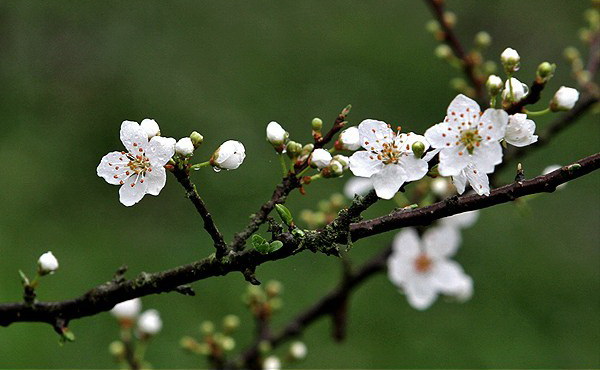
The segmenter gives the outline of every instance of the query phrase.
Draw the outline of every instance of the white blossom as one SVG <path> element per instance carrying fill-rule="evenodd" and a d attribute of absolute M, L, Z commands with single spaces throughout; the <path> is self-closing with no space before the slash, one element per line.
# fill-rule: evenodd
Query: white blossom
<path fill-rule="evenodd" d="M 511 48 L 506 48 L 501 54 L 500 58 L 502 63 L 506 65 L 515 65 L 519 63 L 520 61 L 520 56 L 516 50 Z"/>
<path fill-rule="evenodd" d="M 412 150 L 412 145 L 419 140 L 425 145 L 425 151 L 429 148 L 429 144 L 423 136 L 412 133 L 396 134 L 385 122 L 369 119 L 362 122 L 358 126 L 361 144 L 365 151 L 355 152 L 350 158 L 350 169 L 355 176 L 371 178 L 377 194 L 380 198 L 391 199 L 405 182 L 420 180 L 428 171 L 427 162 L 415 156 Z"/>
<path fill-rule="evenodd" d="M 459 264 L 449 258 L 454 255 L 460 244 L 460 233 L 449 227 L 439 226 L 426 230 L 421 240 L 416 231 L 411 228 L 404 229 L 397 234 L 393 242 L 393 252 L 388 261 L 388 278 L 405 293 L 410 305 L 419 310 L 425 310 L 435 301 L 438 294 L 453 296 L 466 296 L 465 291 L 470 279 Z"/>
<path fill-rule="evenodd" d="M 279 146 L 283 144 L 288 137 L 288 133 L 283 129 L 281 125 L 274 121 L 272 121 L 267 125 L 266 132 L 267 139 L 271 144 L 275 146 Z"/>
<path fill-rule="evenodd" d="M 185 156 L 191 156 L 193 153 L 195 148 L 193 143 L 190 137 L 184 137 L 177 141 L 176 145 L 175 146 L 175 152 L 180 155 Z"/>
<path fill-rule="evenodd" d="M 118 319 L 123 320 L 132 320 L 137 317 L 141 310 L 141 299 L 135 298 L 130 300 L 119 303 L 113 307 L 110 311 L 111 314 Z"/>
<path fill-rule="evenodd" d="M 238 141 L 232 140 L 228 140 L 222 144 L 214 153 L 210 161 L 213 166 L 219 169 L 225 169 L 230 170 L 237 169 L 243 162 L 245 158 L 245 149 L 242 143 Z"/>
<path fill-rule="evenodd" d="M 499 76 L 491 74 L 488 78 L 486 82 L 486 87 L 490 93 L 490 94 L 494 96 L 499 93 L 502 89 L 503 85 L 503 81 L 502 80 Z"/>
<path fill-rule="evenodd" d="M 475 210 L 471 211 L 468 211 L 450 216 L 441 219 L 439 224 L 457 229 L 461 229 L 468 228 L 474 225 L 474 223 L 478 220 L 479 216 L 479 210 Z"/>
<path fill-rule="evenodd" d="M 364 196 L 371 190 L 373 189 L 373 182 L 371 178 L 357 177 L 352 177 L 345 183 L 343 191 L 346 197 L 352 199 L 356 195 Z"/>
<path fill-rule="evenodd" d="M 509 116 L 504 139 L 507 143 L 518 147 L 522 147 L 537 142 L 538 136 L 534 134 L 536 127 L 534 120 L 527 119 L 527 115 L 522 113 L 517 113 Z"/>
<path fill-rule="evenodd" d="M 332 159 L 332 155 L 326 150 L 320 148 L 314 150 L 311 155 L 310 160 L 311 165 L 312 165 L 320 169 L 327 167 L 330 163 Z"/>
<path fill-rule="evenodd" d="M 44 253 L 39 257 L 38 262 L 38 271 L 40 275 L 45 275 L 54 273 L 58 269 L 59 265 L 58 261 L 51 251 L 47 251 L 49 252 Z"/>
<path fill-rule="evenodd" d="M 548 166 L 542 171 L 542 175 L 545 175 L 549 173 L 559 169 L 563 167 L 557 164 L 555 164 L 553 165 Z M 555 188 L 558 190 L 561 190 L 565 188 L 567 185 L 567 183 L 564 183 L 559 185 Z"/>
<path fill-rule="evenodd" d="M 137 327 L 139 332 L 144 335 L 154 335 L 158 333 L 162 328 L 162 321 L 160 315 L 158 311 L 154 309 L 150 309 L 143 312 L 140 316 L 137 323 Z"/>
<path fill-rule="evenodd" d="M 141 128 L 145 131 L 149 139 L 154 138 L 152 137 L 156 136 L 160 135 L 160 130 L 159 126 L 155 120 L 151 119 L 144 119 L 140 124 Z"/>
<path fill-rule="evenodd" d="M 307 354 L 307 347 L 304 343 L 299 341 L 296 341 L 291 344 L 289 351 L 291 356 L 292 357 L 296 360 L 301 360 L 305 358 Z"/>
<path fill-rule="evenodd" d="M 262 370 L 280 370 L 281 368 L 281 362 L 279 358 L 277 356 L 271 355 L 264 359 L 262 368 L 264 369 Z"/>
<path fill-rule="evenodd" d="M 575 105 L 579 98 L 579 93 L 576 89 L 568 87 L 561 86 L 554 96 L 551 102 L 550 107 L 552 111 L 566 111 L 572 109 Z"/>
<path fill-rule="evenodd" d="M 524 98 L 528 93 L 528 87 L 520 81 L 513 77 L 514 78 L 507 79 L 505 83 L 505 87 L 502 93 L 503 100 L 517 102 Z M 510 99 L 511 91 L 511 84 L 512 86 L 512 99 Z"/>
<path fill-rule="evenodd" d="M 458 192 L 463 194 L 467 180 L 479 195 L 489 194 L 489 182 L 487 174 L 493 172 L 495 166 L 502 162 L 502 148 L 498 140 L 504 138 L 509 115 L 501 109 L 488 109 L 482 113 L 478 104 L 472 99 L 460 94 L 450 103 L 444 121 L 433 126 L 425 132 L 425 136 L 431 145 L 440 151 L 438 171 L 443 176 L 452 176 Z"/>
<path fill-rule="evenodd" d="M 346 129 L 340 133 L 338 142 L 337 149 L 354 151 L 360 148 L 361 146 L 359 129 L 355 125 Z"/>
<path fill-rule="evenodd" d="M 119 192 L 120 202 L 126 206 L 132 206 L 141 200 L 145 194 L 158 195 L 166 183 L 166 173 L 164 166 L 174 154 L 175 148 L 175 139 L 155 136 L 148 140 L 147 134 L 138 123 L 131 121 L 124 121 L 121 126 L 120 133 L 120 138 L 127 151 L 117 151 L 109 153 L 103 157 L 97 168 L 97 174 L 110 184 L 121 185 Z"/>

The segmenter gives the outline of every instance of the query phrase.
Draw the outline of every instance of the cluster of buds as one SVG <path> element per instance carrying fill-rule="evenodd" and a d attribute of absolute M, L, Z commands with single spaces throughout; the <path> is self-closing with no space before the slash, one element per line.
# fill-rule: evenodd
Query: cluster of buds
<path fill-rule="evenodd" d="M 333 156 L 329 151 L 320 148 L 314 150 L 311 155 L 309 161 L 310 166 L 320 170 L 321 176 L 326 178 L 341 177 L 344 171 L 348 169 L 349 161 L 348 157 L 338 154 Z"/>
<path fill-rule="evenodd" d="M 184 158 L 188 158 L 192 156 L 196 148 L 198 148 L 203 141 L 203 137 L 199 132 L 193 131 L 189 137 L 182 138 L 176 142 L 175 149 L 175 153 L 180 156 Z"/>
<path fill-rule="evenodd" d="M 266 283 L 264 288 L 261 286 L 249 285 L 246 293 L 243 295 L 242 300 L 247 306 L 253 316 L 258 320 L 266 321 L 270 319 L 275 312 L 279 310 L 282 306 L 281 294 L 283 290 L 283 286 L 279 281 L 273 280 Z"/>
<path fill-rule="evenodd" d="M 232 351 L 235 347 L 236 343 L 232 335 L 236 332 L 240 325 L 240 320 L 238 316 L 229 314 L 223 318 L 222 323 L 221 330 L 217 330 L 212 321 L 205 321 L 201 323 L 200 328 L 201 339 L 197 339 L 191 336 L 185 336 L 180 339 L 180 346 L 185 350 L 191 353 L 207 357 L 208 361 L 214 365 L 223 363 L 227 353 Z"/>
<path fill-rule="evenodd" d="M 324 199 L 318 202 L 318 209 L 315 211 L 309 209 L 305 209 L 301 211 L 299 216 L 302 221 L 311 229 L 319 228 L 329 223 L 334 220 L 338 213 L 345 205 L 345 199 L 343 195 L 338 193 L 333 193 L 329 199 Z"/>

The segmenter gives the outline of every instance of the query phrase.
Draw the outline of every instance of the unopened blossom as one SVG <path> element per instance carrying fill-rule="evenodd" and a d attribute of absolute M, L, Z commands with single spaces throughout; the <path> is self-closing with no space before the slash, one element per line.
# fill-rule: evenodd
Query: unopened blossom
<path fill-rule="evenodd" d="M 131 320 L 136 319 L 139 314 L 141 310 L 141 299 L 135 298 L 130 300 L 119 303 L 112 308 L 110 312 L 113 316 L 120 320 Z"/>
<path fill-rule="evenodd" d="M 348 169 L 349 167 L 349 157 L 340 154 L 336 154 L 338 155 L 333 156 L 332 160 L 335 160 L 342 164 L 344 170 Z"/>
<path fill-rule="evenodd" d="M 436 177 L 438 178 L 435 178 L 431 181 L 430 188 L 433 194 L 437 195 L 439 197 L 444 197 L 449 194 L 450 186 L 449 182 L 450 181 L 445 178 L 441 177 Z"/>
<path fill-rule="evenodd" d="M 303 342 L 299 341 L 296 341 L 292 343 L 290 347 L 289 352 L 292 358 L 296 360 L 301 360 L 305 358 L 307 354 L 307 347 Z"/>
<path fill-rule="evenodd" d="M 58 269 L 59 265 L 58 261 L 51 251 L 48 251 L 40 256 L 38 260 L 38 273 L 41 275 L 45 275 L 54 273 Z"/>
<path fill-rule="evenodd" d="M 488 78 L 486 82 L 486 87 L 490 95 L 493 96 L 497 95 L 502 89 L 503 85 L 503 81 L 502 80 L 499 76 L 491 74 Z"/>
<path fill-rule="evenodd" d="M 420 180 L 428 171 L 427 162 L 415 156 L 411 146 L 418 141 L 422 142 L 425 146 L 425 151 L 429 148 L 429 144 L 423 136 L 412 133 L 400 134 L 393 131 L 385 122 L 369 119 L 360 123 L 358 127 L 360 135 L 361 144 L 365 151 L 357 151 L 350 158 L 350 169 L 355 176 L 371 178 L 377 194 L 380 198 L 391 199 L 405 182 Z"/>
<path fill-rule="evenodd" d="M 327 167 L 330 163 L 332 159 L 332 155 L 326 150 L 319 148 L 320 149 L 315 149 L 312 153 L 310 159 L 310 164 L 315 167 L 321 169 Z"/>
<path fill-rule="evenodd" d="M 281 368 L 281 362 L 279 358 L 277 356 L 271 355 L 264 359 L 262 369 L 265 370 L 280 370 Z"/>
<path fill-rule="evenodd" d="M 210 162 L 215 168 L 231 170 L 236 169 L 242 164 L 246 156 L 245 152 L 245 148 L 241 142 L 233 140 L 229 140 L 225 142 L 215 151 L 210 160 Z"/>
<path fill-rule="evenodd" d="M 124 121 L 121 126 L 120 138 L 127 151 L 115 151 L 104 156 L 97 168 L 97 174 L 110 184 L 121 185 L 119 192 L 120 202 L 126 206 L 132 206 L 141 200 L 145 194 L 158 195 L 166 183 L 166 173 L 164 166 L 175 153 L 175 139 L 156 136 L 149 140 L 147 134 L 138 123 L 131 121 Z"/>
<path fill-rule="evenodd" d="M 522 113 L 517 113 L 509 116 L 504 139 L 507 143 L 518 147 L 522 147 L 537 142 L 538 136 L 534 134 L 536 127 L 534 120 L 527 119 L 527 115 Z"/>
<path fill-rule="evenodd" d="M 143 312 L 140 316 L 137 323 L 137 327 L 140 334 L 145 335 L 154 335 L 158 333 L 162 328 L 162 321 L 160 315 L 158 311 L 154 309 L 150 309 Z"/>
<path fill-rule="evenodd" d="M 563 167 L 557 164 L 555 164 L 553 165 L 548 166 L 542 171 L 542 175 L 545 175 L 549 173 L 557 170 Z M 565 188 L 567 185 L 567 183 L 564 183 L 559 185 L 555 188 L 558 190 L 561 190 Z"/>
<path fill-rule="evenodd" d="M 444 121 L 433 126 L 425 132 L 425 136 L 432 147 L 439 151 L 439 160 L 438 171 L 443 176 L 453 176 L 453 180 L 459 193 L 464 192 L 464 184 L 467 180 L 479 195 L 489 194 L 489 185 L 487 174 L 493 172 L 495 166 L 502 162 L 502 148 L 498 140 L 504 138 L 509 115 L 503 110 L 489 108 L 482 113 L 478 104 L 472 99 L 460 94 L 449 105 Z"/>
<path fill-rule="evenodd" d="M 576 89 L 568 87 L 561 86 L 554 96 L 550 104 L 550 109 L 553 111 L 564 111 L 571 110 L 575 105 L 579 98 L 579 93 Z"/>
<path fill-rule="evenodd" d="M 520 56 L 516 50 L 511 48 L 506 48 L 501 54 L 500 58 L 503 65 L 506 71 L 510 73 L 517 71 L 519 68 L 520 60 Z"/>
<path fill-rule="evenodd" d="M 185 157 L 190 156 L 194 153 L 195 148 L 191 138 L 189 137 L 184 137 L 177 141 L 176 145 L 175 146 L 175 152 L 180 155 Z"/>
<path fill-rule="evenodd" d="M 146 132 L 149 140 L 155 136 L 161 135 L 160 134 L 160 130 L 159 126 L 155 120 L 151 119 L 145 119 L 140 123 L 140 127 Z"/>
<path fill-rule="evenodd" d="M 272 121 L 267 125 L 266 132 L 267 140 L 274 146 L 279 146 L 283 145 L 289 134 L 283 129 L 281 125 L 274 121 Z"/>
<path fill-rule="evenodd" d="M 410 305 L 419 310 L 425 310 L 436 300 L 438 293 L 451 296 L 464 295 L 465 287 L 470 279 L 459 264 L 449 258 L 455 254 L 460 244 L 460 234 L 447 227 L 435 227 L 426 230 L 421 240 L 415 230 L 411 228 L 404 229 L 397 234 L 393 242 L 393 252 L 387 262 L 389 279 L 405 293 Z"/>
<path fill-rule="evenodd" d="M 503 100 L 517 102 L 523 99 L 528 93 L 528 87 L 516 78 L 511 78 L 506 80 L 504 89 L 502 95 Z M 511 97 L 511 92 L 512 94 L 512 100 Z"/>
<path fill-rule="evenodd" d="M 353 126 L 344 130 L 340 133 L 339 138 L 335 145 L 336 149 L 341 150 L 346 150 L 355 151 L 361 147 L 360 136 L 358 128 L 359 127 Z"/>
<path fill-rule="evenodd" d="M 352 177 L 345 183 L 343 191 L 346 197 L 352 199 L 356 195 L 363 196 L 373 189 L 373 182 L 371 178 L 357 177 Z"/>

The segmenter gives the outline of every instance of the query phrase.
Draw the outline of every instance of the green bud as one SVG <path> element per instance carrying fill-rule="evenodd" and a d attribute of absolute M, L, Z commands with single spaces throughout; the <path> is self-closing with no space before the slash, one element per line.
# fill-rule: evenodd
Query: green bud
<path fill-rule="evenodd" d="M 443 17 L 444 22 L 450 27 L 454 27 L 455 26 L 457 21 L 457 17 L 455 13 L 449 11 L 445 11 L 447 12 L 444 12 Z"/>
<path fill-rule="evenodd" d="M 235 347 L 235 340 L 232 338 L 227 336 L 227 337 L 222 338 L 221 342 L 221 346 L 223 349 L 224 350 L 228 352 L 233 350 Z"/>
<path fill-rule="evenodd" d="M 238 316 L 230 314 L 231 315 L 226 315 L 223 320 L 223 327 L 225 331 L 229 333 L 234 331 L 238 328 L 240 324 L 240 320 Z"/>
<path fill-rule="evenodd" d="M 213 323 L 213 322 L 206 320 L 208 321 L 203 321 L 200 325 L 200 332 L 206 335 L 214 333 L 215 327 Z"/>
<path fill-rule="evenodd" d="M 122 357 L 125 353 L 125 348 L 124 344 L 120 341 L 114 341 L 109 344 L 109 353 L 113 356 L 117 358 L 118 358 Z"/>
<path fill-rule="evenodd" d="M 315 131 L 319 131 L 321 130 L 323 125 L 323 121 L 319 118 L 313 118 L 312 123 L 311 121 L 312 129 Z"/>
<path fill-rule="evenodd" d="M 455 77 L 457 78 L 452 78 L 450 81 L 450 85 L 454 90 L 461 91 L 461 92 L 468 88 L 468 85 L 464 79 L 459 77 Z"/>
<path fill-rule="evenodd" d="M 269 253 L 270 246 L 266 239 L 261 236 L 257 234 L 254 234 L 251 239 L 251 243 L 256 250 L 262 254 L 266 254 Z"/>
<path fill-rule="evenodd" d="M 543 62 L 538 66 L 537 71 L 537 77 L 543 81 L 544 82 L 546 82 L 553 77 L 555 69 L 556 69 L 556 65 L 548 62 Z"/>
<path fill-rule="evenodd" d="M 274 298 L 270 300 L 270 306 L 273 311 L 279 310 L 281 309 L 283 305 L 283 301 L 279 298 Z"/>
<path fill-rule="evenodd" d="M 497 72 L 498 68 L 498 66 L 496 62 L 492 61 L 488 61 L 484 62 L 482 67 L 485 74 L 490 75 L 490 74 L 494 74 Z"/>
<path fill-rule="evenodd" d="M 412 150 L 415 156 L 415 157 L 420 158 L 423 156 L 425 149 L 425 145 L 424 143 L 420 141 L 417 141 L 412 144 Z"/>
<path fill-rule="evenodd" d="M 345 199 L 345 198 L 342 194 L 338 193 L 335 193 L 331 195 L 330 200 L 332 206 L 336 208 L 339 208 L 343 206 Z"/>
<path fill-rule="evenodd" d="M 335 160 L 332 159 L 327 169 L 328 169 L 328 176 L 325 177 L 333 177 L 333 178 L 337 177 L 341 177 L 343 174 L 344 167 L 339 161 Z"/>
<path fill-rule="evenodd" d="M 484 31 L 480 31 L 482 32 L 478 32 L 475 36 L 475 45 L 480 48 L 486 48 L 490 46 L 492 40 L 490 34 Z"/>
<path fill-rule="evenodd" d="M 274 280 L 270 280 L 272 281 L 267 282 L 265 289 L 266 292 L 269 297 L 273 297 L 277 296 L 281 294 L 283 290 L 283 286 L 280 281 Z"/>
<path fill-rule="evenodd" d="M 61 343 L 68 342 L 66 341 L 71 342 L 75 341 L 75 336 L 73 332 L 68 328 L 63 328 L 62 330 L 62 334 L 60 340 Z"/>
<path fill-rule="evenodd" d="M 275 204 L 275 208 L 280 217 L 284 223 L 288 226 L 292 226 L 293 224 L 293 217 L 291 213 L 288 208 L 281 204 Z"/>
<path fill-rule="evenodd" d="M 438 22 L 435 20 L 430 20 L 426 23 L 425 27 L 426 31 L 431 33 L 434 34 L 440 30 L 440 26 Z"/>
<path fill-rule="evenodd" d="M 580 58 L 580 54 L 578 50 L 574 47 L 567 47 L 566 49 L 565 47 L 564 54 L 565 58 L 570 62 L 574 62 L 575 60 Z"/>
<path fill-rule="evenodd" d="M 312 152 L 314 148 L 314 144 L 306 144 L 302 149 L 301 154 L 303 155 L 307 155 Z"/>
<path fill-rule="evenodd" d="M 286 152 L 290 158 L 296 157 L 297 156 L 301 153 L 302 149 L 302 145 L 300 143 L 293 141 L 289 141 L 287 144 L 286 148 Z"/>
<path fill-rule="evenodd" d="M 179 344 L 183 349 L 194 352 L 198 345 L 198 342 L 193 338 L 189 336 L 185 336 L 180 339 Z"/>
<path fill-rule="evenodd" d="M 434 52 L 435 56 L 441 59 L 448 59 L 452 57 L 453 53 L 451 49 L 448 45 L 444 44 L 440 44 L 442 45 L 437 46 Z"/>
<path fill-rule="evenodd" d="M 198 147 L 203 141 L 203 136 L 199 133 L 197 131 L 193 131 L 189 136 L 194 146 L 194 147 Z"/>

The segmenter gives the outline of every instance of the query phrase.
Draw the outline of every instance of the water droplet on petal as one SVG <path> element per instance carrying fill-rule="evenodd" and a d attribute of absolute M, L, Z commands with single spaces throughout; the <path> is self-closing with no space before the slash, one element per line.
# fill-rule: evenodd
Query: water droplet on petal
<path fill-rule="evenodd" d="M 213 170 L 218 173 L 219 172 L 221 171 L 221 168 L 220 168 L 216 166 L 215 167 L 214 165 Z"/>

